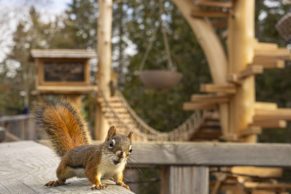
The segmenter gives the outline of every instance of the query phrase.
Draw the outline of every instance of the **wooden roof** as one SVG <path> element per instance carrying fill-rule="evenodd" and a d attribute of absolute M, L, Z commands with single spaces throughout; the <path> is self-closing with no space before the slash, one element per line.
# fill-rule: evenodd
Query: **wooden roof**
<path fill-rule="evenodd" d="M 31 57 L 34 58 L 76 58 L 80 59 L 81 58 L 85 59 L 96 58 L 96 51 L 92 50 L 88 50 L 72 49 L 34 49 L 32 50 L 31 51 Z"/>

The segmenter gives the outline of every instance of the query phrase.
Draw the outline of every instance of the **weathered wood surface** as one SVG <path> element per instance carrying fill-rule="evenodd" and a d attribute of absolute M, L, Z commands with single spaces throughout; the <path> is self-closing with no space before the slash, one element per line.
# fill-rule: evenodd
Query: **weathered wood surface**
<path fill-rule="evenodd" d="M 27 194 L 38 193 L 85 193 L 108 194 L 134 194 L 122 187 L 113 184 L 108 186 L 105 190 L 99 191 L 93 191 L 90 189 L 90 185 L 87 179 L 79 179 L 75 178 L 68 181 L 68 185 L 52 188 L 48 188 L 44 186 L 45 183 L 56 178 L 55 174 L 55 170 L 58 164 L 59 160 L 50 148 L 33 142 L 19 142 L 15 143 L 8 143 L 0 144 L 0 194 L 18 194 L 23 193 Z"/>
<path fill-rule="evenodd" d="M 181 165 L 214 166 L 254 166 L 291 167 L 291 145 L 285 144 L 259 144 L 231 143 L 187 143 L 171 142 L 169 143 L 140 143 L 134 144 L 133 149 L 132 160 L 134 165 Z"/>
<path fill-rule="evenodd" d="M 195 167 L 173 166 L 169 168 L 170 179 L 169 186 L 169 194 L 208 194 L 209 192 L 209 168 L 205 167 Z"/>

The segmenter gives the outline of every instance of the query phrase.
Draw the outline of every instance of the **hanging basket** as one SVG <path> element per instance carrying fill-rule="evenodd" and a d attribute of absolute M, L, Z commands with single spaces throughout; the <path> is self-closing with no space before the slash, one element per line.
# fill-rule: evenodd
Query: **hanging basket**
<path fill-rule="evenodd" d="M 289 13 L 282 17 L 276 25 L 276 28 L 281 36 L 287 41 L 290 41 L 291 39 L 291 12 L 289 12 Z"/>
<path fill-rule="evenodd" d="M 182 74 L 176 71 L 170 70 L 144 70 L 139 73 L 139 75 L 141 80 L 145 86 L 146 87 L 152 89 L 168 89 L 172 88 L 177 85 L 180 81 L 182 77 Z"/>

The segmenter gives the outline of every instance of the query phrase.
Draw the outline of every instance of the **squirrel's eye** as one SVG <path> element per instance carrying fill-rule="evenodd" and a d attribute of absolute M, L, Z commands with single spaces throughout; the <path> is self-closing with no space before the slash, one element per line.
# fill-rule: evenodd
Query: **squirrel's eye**
<path fill-rule="evenodd" d="M 129 149 L 129 153 L 132 153 L 132 149 Z"/>
<path fill-rule="evenodd" d="M 113 138 L 109 144 L 109 148 L 113 148 L 114 147 L 116 142 L 115 141 Z"/>

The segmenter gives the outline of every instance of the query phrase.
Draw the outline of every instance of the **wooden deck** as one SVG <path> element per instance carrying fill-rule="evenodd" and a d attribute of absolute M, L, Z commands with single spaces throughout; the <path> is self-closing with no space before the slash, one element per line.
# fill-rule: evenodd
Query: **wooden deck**
<path fill-rule="evenodd" d="M 27 194 L 42 193 L 87 193 L 110 194 L 134 194 L 122 187 L 113 184 L 113 181 L 105 190 L 99 191 L 92 191 L 90 188 L 90 184 L 87 179 L 78 179 L 76 178 L 68 180 L 68 185 L 52 188 L 45 187 L 44 184 L 50 180 L 56 179 L 55 170 L 60 159 L 49 148 L 34 142 L 26 141 L 28 142 L 6 143 L 0 144 L 0 194 L 10 194 L 23 193 Z"/>

